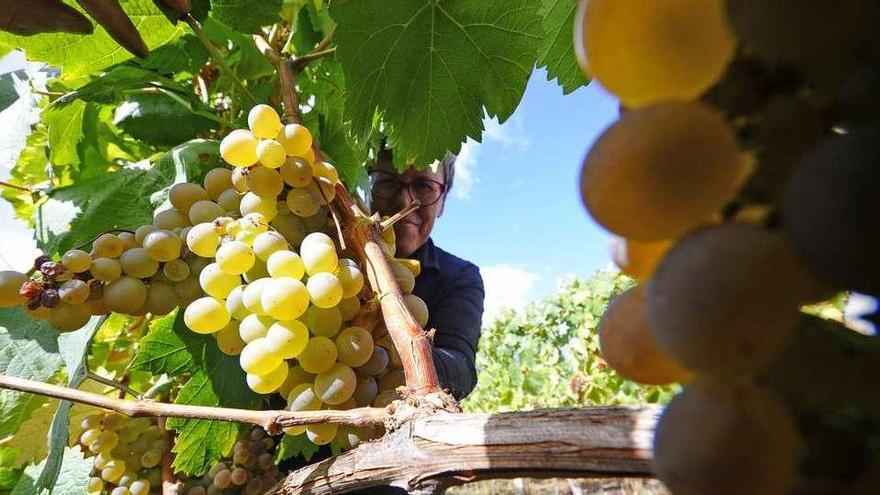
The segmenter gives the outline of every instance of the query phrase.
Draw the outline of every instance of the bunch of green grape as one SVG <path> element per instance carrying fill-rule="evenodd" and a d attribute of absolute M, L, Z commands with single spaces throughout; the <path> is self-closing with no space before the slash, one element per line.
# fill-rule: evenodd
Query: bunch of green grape
<path fill-rule="evenodd" d="M 92 495 L 144 495 L 161 492 L 162 479 L 161 474 L 161 461 L 169 445 L 167 436 L 158 426 L 155 419 L 144 418 L 130 419 L 115 413 L 97 413 L 83 418 L 81 426 L 83 431 L 77 440 L 86 456 L 94 456 L 94 467 L 87 485 L 87 494 Z"/>
<path fill-rule="evenodd" d="M 687 387 L 666 409 L 655 432 L 654 471 L 675 494 L 735 493 L 786 494 L 798 481 L 805 443 L 787 403 L 753 379 L 791 344 L 804 304 L 820 301 L 844 289 L 880 295 L 880 194 L 880 115 L 875 104 L 880 93 L 880 38 L 876 33 L 880 3 L 857 0 L 840 2 L 736 0 L 582 0 L 575 25 L 575 49 L 584 70 L 621 100 L 621 117 L 592 144 L 581 169 L 581 196 L 592 218 L 616 236 L 613 257 L 620 268 L 640 283 L 611 302 L 600 324 L 601 351 L 608 364 L 628 379 L 649 384 L 684 383 Z"/>
<path fill-rule="evenodd" d="M 260 428 L 255 428 L 235 442 L 231 457 L 219 460 L 203 477 L 184 481 L 181 488 L 178 492 L 182 495 L 259 495 L 265 493 L 280 480 L 280 473 L 275 461 L 276 441 Z"/>

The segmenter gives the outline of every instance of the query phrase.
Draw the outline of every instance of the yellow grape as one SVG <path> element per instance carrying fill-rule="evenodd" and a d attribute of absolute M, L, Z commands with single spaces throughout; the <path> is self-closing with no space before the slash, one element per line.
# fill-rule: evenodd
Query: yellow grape
<path fill-rule="evenodd" d="M 228 163 L 236 167 L 248 167 L 255 164 L 258 160 L 256 151 L 258 142 L 257 138 L 248 130 L 238 129 L 231 132 L 223 138 L 220 144 L 220 152 L 223 159 Z"/>
<path fill-rule="evenodd" d="M 326 308 L 321 308 L 311 304 L 301 319 L 307 326 L 313 335 L 328 337 L 332 337 L 336 335 L 341 328 L 343 319 L 341 313 L 336 307 Z"/>
<path fill-rule="evenodd" d="M 280 321 L 272 325 L 268 330 L 265 337 L 266 342 L 272 349 L 274 353 L 285 359 L 292 359 L 299 355 L 305 348 L 309 339 L 309 331 L 303 323 L 297 320 L 291 320 L 287 321 Z"/>
<path fill-rule="evenodd" d="M 343 286 L 343 298 L 351 298 L 357 296 L 361 291 L 364 285 L 364 276 L 358 268 L 353 266 L 340 264 L 336 274 Z"/>
<path fill-rule="evenodd" d="M 178 228 L 182 228 L 191 224 L 188 216 L 181 213 L 174 208 L 170 208 L 162 211 L 155 214 L 153 220 L 153 225 L 156 229 L 173 230 Z M 141 240 L 138 242 L 142 242 L 142 236 Z M 136 240 L 138 237 L 136 234 Z"/>
<path fill-rule="evenodd" d="M 284 249 L 274 252 L 268 257 L 267 264 L 268 272 L 272 278 L 288 277 L 301 280 L 306 271 L 302 260 L 299 255 L 292 251 Z"/>
<path fill-rule="evenodd" d="M 180 301 L 180 306 L 184 306 L 204 295 L 199 283 L 198 276 L 193 273 L 186 279 L 180 282 L 174 283 L 174 289 Z"/>
<path fill-rule="evenodd" d="M 372 336 L 367 330 L 361 327 L 353 326 L 342 330 L 336 338 L 335 343 L 337 347 L 339 361 L 351 367 L 356 367 L 364 365 L 370 358 L 372 354 L 374 345 Z"/>
<path fill-rule="evenodd" d="M 147 288 L 141 280 L 127 276 L 123 276 L 108 284 L 104 289 L 103 298 L 104 302 L 110 310 L 118 313 L 131 314 L 141 308 L 145 304 L 147 293 Z"/>
<path fill-rule="evenodd" d="M 321 206 L 319 202 L 311 193 L 308 189 L 294 187 L 288 191 L 286 200 L 289 210 L 299 217 L 308 217 L 316 214 Z"/>
<path fill-rule="evenodd" d="M 304 371 L 300 365 L 290 365 L 288 375 L 285 381 L 277 392 L 285 398 L 289 397 L 293 389 L 297 386 L 303 384 L 311 385 L 313 383 L 315 375 Z"/>
<path fill-rule="evenodd" d="M 89 284 L 78 279 L 72 279 L 65 282 L 59 287 L 58 291 L 61 301 L 73 304 L 80 304 L 86 301 L 90 294 L 90 289 Z"/>
<path fill-rule="evenodd" d="M 361 303 L 358 297 L 352 297 L 348 298 L 345 298 L 336 306 L 341 315 L 342 321 L 349 321 L 356 317 L 360 313 L 361 307 Z"/>
<path fill-rule="evenodd" d="M 284 182 L 281 175 L 278 171 L 265 167 L 254 167 L 247 175 L 248 190 L 262 197 L 270 197 L 275 198 L 280 194 L 284 186 Z"/>
<path fill-rule="evenodd" d="M 257 155 L 260 162 L 263 166 L 271 169 L 275 169 L 281 167 L 287 159 L 284 148 L 279 142 L 272 139 L 264 139 L 257 145 Z"/>
<path fill-rule="evenodd" d="M 246 307 L 244 303 L 243 296 L 246 285 L 239 285 L 230 291 L 226 299 L 226 304 L 227 310 L 234 319 L 241 321 L 251 313 Z"/>
<path fill-rule="evenodd" d="M 331 273 L 323 272 L 314 275 L 309 278 L 306 284 L 309 297 L 314 305 L 323 308 L 328 308 L 336 306 L 341 300 L 343 296 L 343 288 L 341 283 L 337 277 Z"/>
<path fill-rule="evenodd" d="M 175 184 L 170 188 L 168 198 L 173 207 L 183 215 L 188 215 L 190 209 L 193 204 L 198 201 L 210 199 L 207 191 L 197 184 L 185 182 Z"/>
<path fill-rule="evenodd" d="M 405 294 L 409 294 L 414 290 L 415 284 L 415 277 L 411 270 L 395 259 L 390 264 L 395 280 L 400 288 L 401 292 Z"/>
<path fill-rule="evenodd" d="M 119 259 L 120 264 L 124 273 L 129 276 L 136 278 L 147 278 L 152 276 L 158 271 L 159 263 L 150 257 L 146 249 L 142 248 L 135 248 L 123 252 Z"/>
<path fill-rule="evenodd" d="M 239 333 L 239 322 L 231 319 L 230 323 L 214 334 L 217 340 L 218 348 L 225 354 L 232 356 L 239 355 L 244 347 L 246 343 L 241 337 Z"/>
<path fill-rule="evenodd" d="M 405 372 L 401 369 L 392 369 L 387 371 L 378 379 L 378 388 L 382 390 L 392 390 L 405 385 L 406 381 L 405 376 Z"/>
<path fill-rule="evenodd" d="M 322 405 L 320 400 L 313 391 L 311 383 L 303 383 L 294 387 L 289 393 L 287 397 L 288 404 L 287 409 L 294 412 L 320 410 Z M 284 433 L 288 435 L 298 435 L 305 432 L 305 426 L 296 426 L 284 429 Z"/>
<path fill-rule="evenodd" d="M 178 282 L 186 279 L 190 274 L 191 270 L 187 262 L 181 259 L 177 259 L 165 263 L 163 267 L 163 273 L 171 282 Z"/>
<path fill-rule="evenodd" d="M 98 237 L 93 243 L 93 249 L 95 257 L 99 257 L 118 258 L 124 250 L 124 245 L 120 239 L 115 235 L 111 233 L 105 233 Z"/>
<path fill-rule="evenodd" d="M 192 225 L 207 222 L 212 222 L 216 219 L 224 216 L 226 212 L 225 209 L 215 202 L 208 200 L 201 200 L 192 205 L 189 212 L 189 220 Z"/>
<path fill-rule="evenodd" d="M 623 273 L 641 282 L 648 280 L 663 257 L 673 245 L 673 241 L 669 240 L 653 241 L 638 241 L 629 239 L 617 238 L 612 242 L 611 257 L 614 262 Z"/>
<path fill-rule="evenodd" d="M 49 311 L 48 321 L 51 326 L 60 332 L 72 331 L 80 328 L 86 324 L 92 316 L 88 306 L 84 304 L 73 304 L 61 302 Z"/>
<path fill-rule="evenodd" d="M 220 237 L 216 231 L 213 223 L 209 222 L 195 224 L 187 233 L 186 238 L 187 246 L 192 253 L 205 258 L 209 258 L 215 255 L 220 243 Z"/>
<path fill-rule="evenodd" d="M 188 328 L 197 333 L 204 334 L 209 334 L 219 331 L 229 323 L 231 318 L 222 301 L 212 297 L 203 297 L 194 301 L 187 306 L 184 315 L 184 321 Z"/>
<path fill-rule="evenodd" d="M 122 242 L 124 246 L 124 250 L 135 248 L 140 246 L 133 233 L 129 232 L 120 232 L 117 236 Z"/>
<path fill-rule="evenodd" d="M 310 338 L 304 350 L 297 356 L 300 366 L 307 372 L 315 374 L 328 370 L 336 361 L 337 355 L 337 350 L 333 341 L 328 338 L 320 336 Z"/>
<path fill-rule="evenodd" d="M 271 223 L 272 227 L 277 231 L 282 234 L 289 244 L 295 248 L 299 248 L 303 239 L 306 235 L 305 227 L 299 217 L 293 214 L 288 214 L 282 215 L 280 214 L 275 217 Z"/>
<path fill-rule="evenodd" d="M 108 482 L 115 483 L 123 476 L 126 467 L 124 461 L 118 460 L 110 460 L 101 471 L 101 478 Z"/>
<path fill-rule="evenodd" d="M 424 328 L 428 324 L 429 316 L 427 305 L 421 298 L 412 294 L 406 294 L 403 299 L 419 326 Z"/>
<path fill-rule="evenodd" d="M 241 198 L 239 210 L 243 217 L 252 214 L 257 213 L 263 216 L 267 222 L 275 218 L 277 211 L 276 201 L 272 198 L 261 197 L 252 192 L 248 192 Z"/>
<path fill-rule="evenodd" d="M 311 134 L 307 128 L 298 124 L 287 124 L 280 130 L 275 139 L 282 144 L 287 155 L 298 157 L 306 157 L 307 153 L 311 151 L 312 142 L 312 138 Z"/>
<path fill-rule="evenodd" d="M 308 235 L 301 245 L 300 250 L 300 254 L 307 274 L 310 276 L 323 272 L 327 272 L 332 273 L 336 271 L 338 266 L 338 256 L 334 245 L 320 242 L 309 242 L 309 237 Z"/>
<path fill-rule="evenodd" d="M 24 300 L 19 293 L 20 287 L 29 279 L 26 275 L 16 271 L 8 270 L 6 271 L 0 271 L 0 307 L 12 307 L 17 305 Z"/>
<path fill-rule="evenodd" d="M 257 259 L 251 269 L 244 273 L 244 277 L 247 282 L 251 282 L 261 278 L 265 278 L 269 277 L 266 264 L 265 262 L 258 260 Z"/>
<path fill-rule="evenodd" d="M 357 382 L 357 378 L 354 372 L 350 367 L 340 363 L 335 363 L 327 370 L 318 374 L 315 379 L 313 389 L 320 400 L 325 404 L 336 405 L 343 403 L 350 398 L 354 392 Z"/>
<path fill-rule="evenodd" d="M 155 260 L 161 262 L 171 261 L 180 257 L 182 245 L 182 241 L 180 237 L 173 232 L 166 230 L 157 230 L 150 233 L 144 238 L 143 245 L 150 257 Z"/>
<path fill-rule="evenodd" d="M 232 172 L 231 179 L 232 186 L 233 190 L 242 194 L 249 191 L 249 186 L 247 178 L 250 172 L 251 168 L 237 168 Z"/>
<path fill-rule="evenodd" d="M 246 379 L 249 388 L 255 392 L 261 394 L 269 394 L 278 390 L 286 379 L 289 371 L 287 363 L 282 361 L 277 367 L 265 374 L 259 375 L 248 373 Z"/>
<path fill-rule="evenodd" d="M 220 195 L 226 190 L 232 188 L 232 171 L 225 168 L 219 167 L 211 170 L 206 174 L 203 183 L 205 191 L 208 195 L 208 199 L 218 202 Z"/>
<path fill-rule="evenodd" d="M 332 184 L 339 183 L 339 177 L 337 169 L 331 164 L 327 162 L 314 162 L 311 167 L 313 176 L 327 179 Z"/>
<path fill-rule="evenodd" d="M 268 105 L 264 104 L 259 104 L 250 109 L 248 116 L 248 125 L 251 131 L 257 138 L 266 139 L 275 137 L 283 127 L 279 116 L 275 109 Z"/>
<path fill-rule="evenodd" d="M 320 205 L 325 205 L 330 203 L 334 200 L 336 192 L 335 186 L 330 180 L 323 177 L 315 177 L 312 183 L 305 187 L 309 190 L 316 199 Z"/>
<path fill-rule="evenodd" d="M 261 315 L 265 315 L 266 311 L 262 305 L 262 293 L 264 289 L 272 280 L 268 278 L 264 278 L 262 279 L 258 279 L 248 284 L 245 288 L 242 297 L 242 301 L 249 312 Z"/>
<path fill-rule="evenodd" d="M 155 225 L 146 224 L 139 227 L 135 231 L 135 239 L 137 244 L 142 244 L 145 237 L 150 233 L 158 229 Z M 172 211 L 170 210 L 164 210 L 167 211 Z"/>
<path fill-rule="evenodd" d="M 257 258 L 262 261 L 267 262 L 271 255 L 278 251 L 287 250 L 289 247 L 287 242 L 282 235 L 277 232 L 271 231 L 259 233 L 255 238 L 252 245 Z"/>
<path fill-rule="evenodd" d="M 241 284 L 240 276 L 230 274 L 220 269 L 218 263 L 211 263 L 202 270 L 199 275 L 199 281 L 202 288 L 206 294 L 218 299 L 226 299 L 230 292 Z"/>
<path fill-rule="evenodd" d="M 294 320 L 303 314 L 308 309 L 310 292 L 302 282 L 292 277 L 271 278 L 262 290 L 261 301 L 262 306 L 269 315 L 279 320 Z"/>
<path fill-rule="evenodd" d="M 338 431 L 338 424 L 313 424 L 305 427 L 308 439 L 313 443 L 317 445 L 326 445 L 333 441 Z"/>
<path fill-rule="evenodd" d="M 795 424 L 785 405 L 771 393 L 752 385 L 742 384 L 731 385 L 708 381 L 698 381 L 688 387 L 667 406 L 656 427 L 654 439 L 654 456 L 652 470 L 672 493 L 686 495 L 718 494 L 722 495 L 743 494 L 768 495 L 790 493 L 798 474 L 803 445 Z"/>
<path fill-rule="evenodd" d="M 242 196 L 236 191 L 230 188 L 222 192 L 216 200 L 219 205 L 227 212 L 239 212 Z"/>
<path fill-rule="evenodd" d="M 241 320 L 239 327 L 239 335 L 244 342 L 249 343 L 259 338 L 264 338 L 267 334 L 269 329 L 276 321 L 275 319 L 265 315 L 249 314 Z"/>
<path fill-rule="evenodd" d="M 172 286 L 161 282 L 153 282 L 148 289 L 146 304 L 147 310 L 154 315 L 167 315 L 178 306 L 178 297 Z"/>
<path fill-rule="evenodd" d="M 75 249 L 66 252 L 62 258 L 62 264 L 70 271 L 74 273 L 81 273 L 86 271 L 90 268 L 92 260 L 88 253 L 81 250 Z"/>
<path fill-rule="evenodd" d="M 251 374 L 264 374 L 274 370 L 284 362 L 281 357 L 274 354 L 271 348 L 264 339 L 260 338 L 246 344 L 240 355 L 240 364 L 243 370 Z"/>
<path fill-rule="evenodd" d="M 229 274 L 236 275 L 242 274 L 249 270 L 254 264 L 255 260 L 255 256 L 252 247 L 240 241 L 231 241 L 225 243 L 218 248 L 215 257 L 217 265 L 221 270 Z"/>
<path fill-rule="evenodd" d="M 721 117 L 701 104 L 676 102 L 660 104 L 624 113 L 618 122 L 605 131 L 592 147 L 584 162 L 581 174 L 581 190 L 584 203 L 597 222 L 615 234 L 637 240 L 658 240 L 678 237 L 711 219 L 735 194 L 739 184 L 744 162 L 733 133 Z"/>
<path fill-rule="evenodd" d="M 302 158 L 294 156 L 290 156 L 286 161 L 279 169 L 284 182 L 291 186 L 301 188 L 307 186 L 312 180 L 313 172 L 309 162 Z"/>
<path fill-rule="evenodd" d="M 645 304 L 645 286 L 637 286 L 615 296 L 606 309 L 598 326 L 601 355 L 609 365 L 623 377 L 643 384 L 658 385 L 689 381 L 692 375 L 663 353 L 655 341 L 648 326 Z"/>
<path fill-rule="evenodd" d="M 725 0 L 654 0 L 647 3 L 641 0 L 582 0 L 575 24 L 575 49 L 584 70 L 617 96 L 628 107 L 636 107 L 664 101 L 695 99 L 719 79 L 734 54 L 736 43 L 726 19 Z"/>

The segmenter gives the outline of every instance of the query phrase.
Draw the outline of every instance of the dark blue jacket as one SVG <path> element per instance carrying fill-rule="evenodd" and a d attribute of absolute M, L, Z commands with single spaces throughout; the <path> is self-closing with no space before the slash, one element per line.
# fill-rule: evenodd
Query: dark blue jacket
<path fill-rule="evenodd" d="M 482 280 L 478 267 L 435 246 L 431 238 L 410 256 L 421 263 L 421 272 L 416 281 L 413 293 L 425 301 L 429 312 L 428 329 L 435 328 L 433 356 L 441 386 L 449 390 L 456 399 L 461 399 L 472 391 L 476 384 L 475 354 L 478 346 L 485 293 Z"/>

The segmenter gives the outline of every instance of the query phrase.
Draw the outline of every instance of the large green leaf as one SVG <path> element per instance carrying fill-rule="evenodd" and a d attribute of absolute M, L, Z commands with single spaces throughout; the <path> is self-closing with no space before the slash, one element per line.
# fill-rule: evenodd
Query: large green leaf
<path fill-rule="evenodd" d="M 259 33 L 261 27 L 274 23 L 279 20 L 279 14 L 282 4 L 282 0 L 212 0 L 211 15 L 236 30 L 248 33 Z"/>
<path fill-rule="evenodd" d="M 153 51 L 147 59 L 139 62 L 142 67 L 164 74 L 184 72 L 195 73 L 208 60 L 208 53 L 195 35 L 187 34 Z"/>
<path fill-rule="evenodd" d="M 571 0 L 543 0 L 543 11 L 545 39 L 538 62 L 538 66 L 546 67 L 550 79 L 556 78 L 566 95 L 589 82 L 577 62 L 574 51 L 573 26 L 578 3 Z"/>
<path fill-rule="evenodd" d="M 202 110 L 197 113 L 189 102 L 179 97 L 174 98 L 172 93 L 154 92 L 140 92 L 128 95 L 116 108 L 113 123 L 137 140 L 160 146 L 169 146 L 195 138 L 198 134 L 217 127 L 217 122 L 206 117 L 207 112 Z"/>
<path fill-rule="evenodd" d="M 73 80 L 99 71 L 114 64 L 130 59 L 133 55 L 118 45 L 101 26 L 96 24 L 94 34 L 84 35 L 65 33 L 47 33 L 27 37 L 14 35 L 7 33 L 0 33 L 0 42 L 25 50 L 27 57 L 32 60 L 43 61 L 62 68 L 62 79 Z M 153 49 L 173 40 L 182 34 L 184 29 L 182 25 L 172 25 L 151 0 L 121 0 L 121 4 L 137 28 L 148 47 Z"/>
<path fill-rule="evenodd" d="M 541 0 L 478 1 L 470 0 L 431 1 L 421 0 L 392 0 L 377 2 L 350 0 L 335 0 L 331 6 L 331 14 L 338 24 L 333 36 L 338 48 L 337 56 L 344 68 L 347 89 L 345 113 L 353 122 L 355 131 L 364 135 L 371 129 L 374 112 L 382 111 L 398 166 L 405 163 L 425 164 L 440 157 L 448 150 L 457 152 L 466 136 L 480 139 L 484 107 L 490 116 L 497 116 L 502 123 L 512 114 L 521 99 L 528 79 L 543 43 Z"/>
<path fill-rule="evenodd" d="M 226 355 L 220 351 L 213 336 L 193 333 L 183 323 L 182 313 L 178 312 L 155 322 L 151 327 L 149 334 L 143 339 L 131 365 L 132 369 L 149 371 L 155 374 L 166 373 L 175 377 L 185 373 L 190 375 L 175 399 L 175 403 L 215 406 L 253 408 L 259 403 L 259 396 L 252 392 L 246 384 L 244 371 L 240 367 L 237 357 Z M 177 440 L 174 447 L 175 456 L 174 469 L 189 475 L 199 475 L 205 472 L 220 458 L 229 454 L 239 433 L 239 425 L 229 422 L 201 420 L 169 419 L 167 426 L 177 431 Z"/>
<path fill-rule="evenodd" d="M 79 448 L 65 448 L 63 452 L 63 464 L 55 485 L 51 490 L 42 490 L 38 488 L 37 478 L 44 468 L 45 462 L 26 468 L 18 483 L 9 495 L 42 495 L 46 493 L 53 495 L 81 495 L 85 493 L 86 487 L 94 462 L 94 458 L 85 458 Z"/>
<path fill-rule="evenodd" d="M 218 143 L 214 141 L 194 140 L 174 148 L 159 159 L 152 169 L 146 170 L 132 168 L 102 174 L 87 181 L 81 181 L 69 186 L 54 190 L 47 201 L 40 206 L 37 214 L 38 242 L 45 252 L 61 252 L 85 244 L 100 233 L 116 229 L 133 230 L 143 224 L 151 222 L 154 208 L 163 202 L 167 194 L 162 194 L 174 183 L 183 168 L 185 179 L 198 180 L 206 171 L 219 165 Z"/>
<path fill-rule="evenodd" d="M 42 118 L 48 129 L 50 160 L 57 166 L 74 165 L 79 163 L 79 156 L 77 152 L 77 146 L 84 136 L 83 125 L 83 120 L 87 104 L 81 101 L 75 101 L 69 105 L 47 109 L 43 114 Z"/>

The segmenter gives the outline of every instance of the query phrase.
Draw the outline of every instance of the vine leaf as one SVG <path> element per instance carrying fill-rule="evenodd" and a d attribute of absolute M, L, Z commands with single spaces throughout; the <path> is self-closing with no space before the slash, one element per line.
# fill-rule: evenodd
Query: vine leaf
<path fill-rule="evenodd" d="M 81 451 L 77 448 L 64 448 L 63 453 L 63 467 L 58 475 L 57 481 L 51 491 L 46 489 L 39 489 L 36 478 L 43 470 L 48 461 L 26 468 L 21 478 L 10 495 L 34 495 L 48 493 L 52 495 L 80 495 L 84 493 L 95 458 L 86 459 Z"/>
<path fill-rule="evenodd" d="M 149 334 L 143 339 L 131 365 L 132 369 L 149 371 L 155 374 L 165 373 L 174 377 L 184 373 L 190 375 L 173 402 L 181 404 L 250 408 L 257 406 L 260 397 L 249 389 L 237 358 L 222 353 L 211 335 L 195 334 L 184 325 L 182 311 L 153 322 Z M 239 426 L 235 423 L 210 420 L 169 419 L 167 426 L 177 432 L 177 440 L 173 450 L 176 454 L 173 467 L 178 471 L 188 475 L 200 475 L 209 469 L 217 460 L 230 453 L 239 432 Z"/>
<path fill-rule="evenodd" d="M 96 25 L 94 34 L 84 35 L 65 33 L 46 33 L 27 37 L 14 35 L 7 33 L 0 33 L 0 43 L 23 49 L 29 59 L 43 61 L 55 66 L 64 67 L 60 79 L 74 83 L 78 78 L 98 72 L 105 68 L 131 58 L 131 54 L 117 44 L 100 25 Z M 149 48 L 152 49 L 174 40 L 184 32 L 183 26 L 170 24 L 157 6 L 150 0 L 122 0 L 120 3 L 135 25 Z"/>
<path fill-rule="evenodd" d="M 380 2 L 335 0 L 329 9 L 338 24 L 333 36 L 337 47 L 337 56 L 343 66 L 347 89 L 345 109 L 356 133 L 366 137 L 376 112 L 382 113 L 398 167 L 410 163 L 422 165 L 441 157 L 447 150 L 458 152 L 465 137 L 481 138 L 483 111 L 503 122 L 513 113 L 523 94 L 527 81 L 544 42 L 540 0 L 481 1 L 391 0 Z"/>
<path fill-rule="evenodd" d="M 211 0 L 211 15 L 236 30 L 249 33 L 259 33 L 261 27 L 272 24 L 278 20 L 282 5 L 282 0 Z"/>
<path fill-rule="evenodd" d="M 584 74 L 577 62 L 574 51 L 573 27 L 578 3 L 571 0 L 543 0 L 543 12 L 545 39 L 538 61 L 538 67 L 547 67 L 548 79 L 556 78 L 563 89 L 563 93 L 568 94 L 590 82 Z"/>
<path fill-rule="evenodd" d="M 275 462 L 279 463 L 290 458 L 297 457 L 301 457 L 306 461 L 310 461 L 319 450 L 318 446 L 309 440 L 306 434 L 302 434 L 293 436 L 289 435 L 284 435 L 281 440 L 275 455 Z"/>

